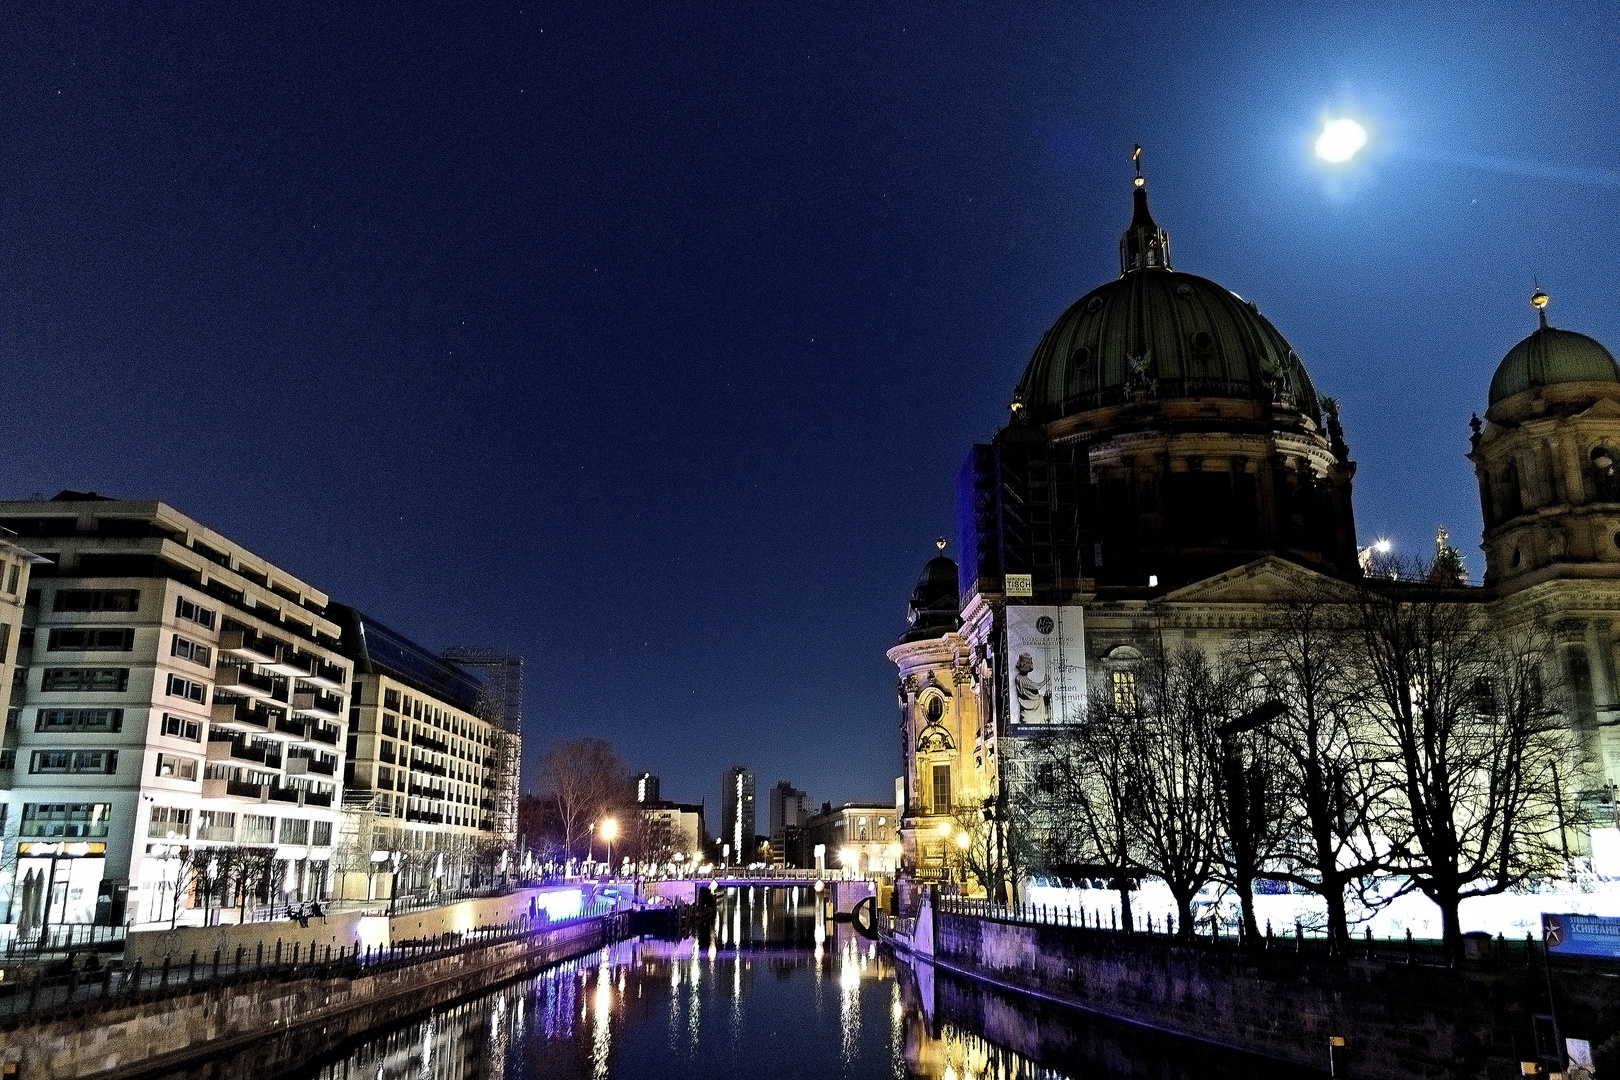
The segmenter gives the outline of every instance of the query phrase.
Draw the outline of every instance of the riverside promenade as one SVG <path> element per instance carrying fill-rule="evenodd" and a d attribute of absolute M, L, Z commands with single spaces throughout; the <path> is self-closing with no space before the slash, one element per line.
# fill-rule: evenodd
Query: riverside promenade
<path fill-rule="evenodd" d="M 1162 933 L 1124 933 L 1069 911 L 950 898 L 924 898 L 915 918 L 879 920 L 882 939 L 925 972 L 930 988 L 949 979 L 952 995 L 972 994 L 975 985 L 1049 1002 L 1127 1025 L 1333 1075 L 1378 1078 L 1519 1076 L 1522 1062 L 1538 1062 L 1561 1037 L 1600 1039 L 1620 1022 L 1620 967 L 1611 962 L 1550 958 L 1539 941 L 1472 938 L 1467 959 L 1448 967 L 1428 942 L 1359 940 L 1346 952 L 1290 934 L 1242 946 L 1231 937 L 1178 938 Z"/>
<path fill-rule="evenodd" d="M 536 890 L 520 890 L 510 895 L 400 915 L 393 940 L 366 942 L 359 936 L 322 944 L 268 936 L 298 930 L 325 935 L 318 918 L 307 929 L 283 923 L 259 925 L 264 941 L 201 952 L 189 938 L 210 932 L 202 928 L 130 943 L 130 961 L 118 968 L 40 969 L 14 985 L 0 1010 L 0 1066 L 21 1080 L 217 1076 L 269 1078 L 309 1065 L 378 1029 L 599 947 L 612 939 L 624 920 L 612 897 L 583 902 L 556 920 L 541 906 L 528 904 Z M 168 946 L 160 962 L 152 962 L 154 950 Z M 430 932 L 405 936 L 413 925 Z"/>

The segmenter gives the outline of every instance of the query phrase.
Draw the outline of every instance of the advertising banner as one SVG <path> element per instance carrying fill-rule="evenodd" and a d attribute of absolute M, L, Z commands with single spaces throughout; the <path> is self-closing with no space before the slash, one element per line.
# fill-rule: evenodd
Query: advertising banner
<path fill-rule="evenodd" d="M 1010 721 L 1015 734 L 1027 735 L 1055 725 L 1079 723 L 1084 717 L 1087 695 L 1082 607 L 1008 606 L 1006 610 L 1008 700 L 1010 704 Z"/>
<path fill-rule="evenodd" d="M 1561 914 L 1543 913 L 1542 920 L 1544 939 L 1549 952 L 1561 955 L 1577 955 L 1611 957 L 1620 957 L 1620 918 L 1568 913 Z"/>

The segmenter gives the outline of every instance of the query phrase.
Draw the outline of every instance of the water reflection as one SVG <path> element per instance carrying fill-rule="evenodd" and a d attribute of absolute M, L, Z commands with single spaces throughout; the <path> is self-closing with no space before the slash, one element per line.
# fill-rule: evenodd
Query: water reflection
<path fill-rule="evenodd" d="M 1146 1036 L 1088 1022 L 1086 1018 L 898 964 L 844 924 L 822 924 L 814 895 L 749 889 L 725 899 L 711 924 L 681 941 L 645 939 L 617 944 L 371 1039 L 311 1075 L 326 1080 L 497 1080 L 666 1078 L 673 1074 L 743 1080 L 835 1077 L 931 1080 L 1064 1080 L 1068 1074 L 1150 1073 L 1166 1079 L 1235 1075 L 1198 1050 L 1196 1072 L 1183 1066 L 1184 1050 Z"/>

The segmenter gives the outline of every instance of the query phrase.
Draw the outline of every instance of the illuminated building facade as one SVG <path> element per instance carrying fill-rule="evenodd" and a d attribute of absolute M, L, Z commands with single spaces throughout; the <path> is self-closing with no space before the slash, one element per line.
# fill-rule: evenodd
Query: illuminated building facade
<path fill-rule="evenodd" d="M 1351 494 L 1355 469 L 1333 399 L 1319 397 L 1299 356 L 1255 305 L 1213 282 L 1172 268 L 1169 235 L 1149 213 L 1146 186 L 1137 176 L 1131 221 L 1120 242 L 1120 276 L 1077 299 L 1043 336 L 1014 392 L 1008 425 L 967 455 L 957 480 L 958 561 L 941 554 L 927 564 L 910 599 L 908 630 L 887 654 L 895 666 L 904 767 L 901 823 L 904 869 L 913 880 L 949 880 L 951 830 L 993 831 L 1020 790 L 1018 743 L 1080 720 L 1094 693 L 1129 701 L 1143 655 L 1161 644 L 1215 652 L 1238 632 L 1261 625 L 1279 597 L 1315 584 L 1360 577 Z M 1471 445 L 1485 519 L 1483 586 L 1459 586 L 1458 599 L 1481 604 L 1499 626 L 1537 618 L 1554 629 L 1559 677 L 1571 688 L 1568 720 L 1583 747 L 1572 780 L 1598 823 L 1588 838 L 1595 856 L 1611 849 L 1620 874 L 1620 832 L 1614 826 L 1620 768 L 1620 368 L 1596 340 L 1546 325 L 1542 325 L 1501 360 Z"/>

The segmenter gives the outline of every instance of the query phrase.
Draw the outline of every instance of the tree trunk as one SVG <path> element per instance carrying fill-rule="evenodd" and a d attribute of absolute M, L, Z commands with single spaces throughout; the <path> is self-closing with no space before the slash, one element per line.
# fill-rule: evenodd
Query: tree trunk
<path fill-rule="evenodd" d="M 1177 939 L 1182 940 L 1189 940 L 1193 935 L 1194 929 L 1192 912 L 1191 908 L 1192 894 L 1175 894 L 1175 899 L 1178 911 Z"/>
<path fill-rule="evenodd" d="M 1127 932 L 1133 932 L 1133 917 L 1129 889 L 1127 883 L 1122 880 L 1118 889 L 1120 901 L 1121 923 L 1120 928 Z"/>
<path fill-rule="evenodd" d="M 1247 947 L 1254 948 L 1259 946 L 1260 938 L 1255 915 L 1252 878 L 1240 877 L 1235 886 L 1240 899 L 1243 942 Z"/>
<path fill-rule="evenodd" d="M 1344 898 L 1344 882 L 1336 877 L 1324 878 L 1322 894 L 1326 903 L 1329 935 L 1341 952 L 1347 951 L 1349 947 L 1349 936 L 1347 910 Z"/>
<path fill-rule="evenodd" d="M 1462 958 L 1462 933 L 1460 927 L 1460 899 L 1455 888 L 1430 895 L 1432 900 L 1440 907 L 1442 916 L 1442 945 L 1444 958 L 1449 966 L 1456 966 Z"/>

